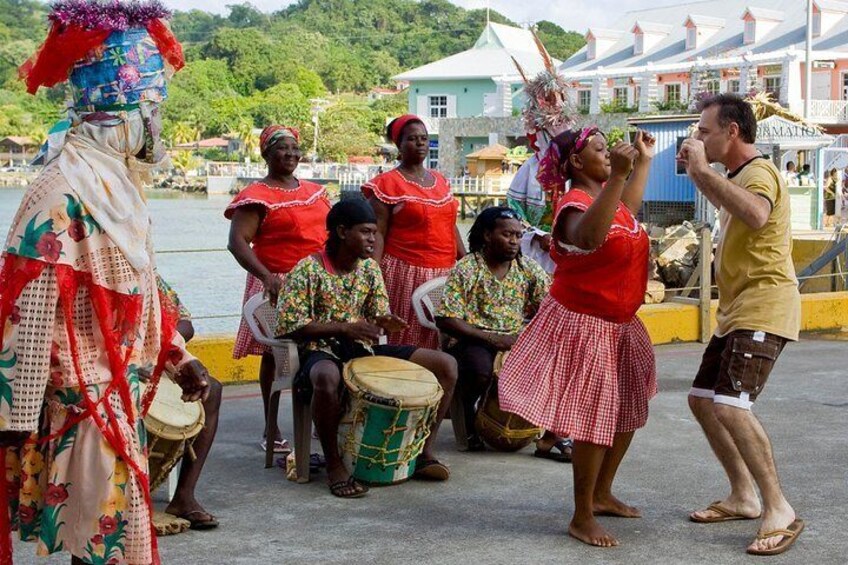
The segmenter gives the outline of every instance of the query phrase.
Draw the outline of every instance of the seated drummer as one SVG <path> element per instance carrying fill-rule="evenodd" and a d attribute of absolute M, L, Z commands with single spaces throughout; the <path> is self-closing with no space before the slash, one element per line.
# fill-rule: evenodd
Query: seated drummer
<path fill-rule="evenodd" d="M 535 314 L 549 287 L 549 277 L 538 263 L 521 256 L 520 244 L 524 230 L 518 213 L 509 207 L 491 207 L 481 211 L 468 235 L 469 253 L 454 266 L 444 288 L 442 302 L 436 313 L 436 322 L 441 331 L 451 338 L 448 350 L 456 359 L 459 367 L 458 391 L 465 405 L 466 425 L 471 434 L 468 440 L 469 451 L 483 451 L 485 447 L 475 428 L 476 406 L 487 389 L 493 376 L 493 365 L 498 352 L 510 350 L 523 327 L 524 321 Z M 570 457 L 570 445 L 549 431 L 537 443 L 536 456 L 553 459 Z"/>
<path fill-rule="evenodd" d="M 342 363 L 368 355 L 382 355 L 411 361 L 431 371 L 445 391 L 429 436 L 418 459 L 413 478 L 444 481 L 449 478 L 449 469 L 433 456 L 433 447 L 437 430 L 449 406 L 457 375 L 456 363 L 453 358 L 442 352 L 405 345 L 393 346 L 376 344 L 384 332 L 400 331 L 406 322 L 389 313 L 388 299 L 380 268 L 372 257 L 378 231 L 373 209 L 365 200 L 351 199 L 337 203 L 330 211 L 326 219 L 329 235 L 324 252 L 304 258 L 287 276 L 278 298 L 278 334 L 298 341 L 301 353 L 301 367 L 292 386 L 297 394 L 311 393 L 313 418 L 326 460 L 329 486 L 333 495 L 346 498 L 362 497 L 369 488 L 353 478 L 345 467 L 338 446 L 338 429 L 343 413 L 343 399 L 346 389 L 341 376 Z"/>
<path fill-rule="evenodd" d="M 222 384 L 211 376 L 206 376 L 209 383 L 209 395 L 203 403 L 206 422 L 192 444 L 196 459 L 186 456 L 182 458 L 178 480 L 174 496 L 165 510 L 166 513 L 187 520 L 192 530 L 203 530 L 216 528 L 219 524 L 216 518 L 204 509 L 195 497 L 195 489 L 216 434 L 222 395 Z M 191 319 L 191 314 L 179 298 L 176 292 L 157 274 L 157 283 L 161 294 L 169 299 L 178 312 L 177 330 L 187 343 L 195 335 Z M 141 376 L 147 371 L 140 371 Z"/>

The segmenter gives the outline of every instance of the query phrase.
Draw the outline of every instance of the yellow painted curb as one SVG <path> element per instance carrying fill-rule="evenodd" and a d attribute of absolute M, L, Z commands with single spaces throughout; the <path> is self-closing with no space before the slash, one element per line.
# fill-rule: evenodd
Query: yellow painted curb
<path fill-rule="evenodd" d="M 218 336 L 210 335 L 195 337 L 188 345 L 188 350 L 202 361 L 213 377 L 225 384 L 238 384 L 258 381 L 261 356 L 250 356 L 237 360 L 233 359 L 232 355 L 235 339 L 230 336 Z"/>
<path fill-rule="evenodd" d="M 189 351 L 200 359 L 207 367 L 212 375 L 226 385 L 257 381 L 260 361 L 259 355 L 239 360 L 232 359 L 234 338 L 230 336 L 198 336 L 189 345 Z M 668 303 L 643 306 L 637 314 L 645 325 L 654 345 L 680 342 L 693 342 L 699 339 L 699 309 L 697 305 Z M 848 292 L 802 294 L 802 331 L 840 330 L 848 327 Z M 715 310 L 718 302 L 714 300 L 712 304 L 711 331 L 715 326 Z"/>

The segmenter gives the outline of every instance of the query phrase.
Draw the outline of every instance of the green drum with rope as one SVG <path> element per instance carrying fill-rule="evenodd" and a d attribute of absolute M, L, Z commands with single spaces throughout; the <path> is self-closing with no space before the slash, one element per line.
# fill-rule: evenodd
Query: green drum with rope
<path fill-rule="evenodd" d="M 430 432 L 443 391 L 434 375 L 423 367 L 407 361 L 384 356 L 370 356 L 351 360 L 344 368 L 344 381 L 350 395 L 350 405 L 339 429 L 339 445 L 346 465 L 357 479 L 372 485 L 384 485 L 400 483 L 410 478 L 414 472 L 416 460 Z"/>

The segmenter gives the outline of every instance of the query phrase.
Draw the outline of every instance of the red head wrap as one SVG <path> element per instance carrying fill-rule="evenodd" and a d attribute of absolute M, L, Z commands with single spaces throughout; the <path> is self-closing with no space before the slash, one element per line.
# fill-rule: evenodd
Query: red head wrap
<path fill-rule="evenodd" d="M 264 155 L 267 148 L 281 138 L 286 137 L 290 137 L 299 143 L 299 133 L 296 128 L 279 125 L 270 125 L 263 129 L 260 135 L 260 153 Z"/>
<path fill-rule="evenodd" d="M 391 141 L 397 145 L 399 143 L 401 135 L 405 126 L 412 122 L 417 122 L 424 125 L 423 120 L 415 114 L 407 114 L 399 117 L 392 121 L 389 128 L 389 136 Z"/>

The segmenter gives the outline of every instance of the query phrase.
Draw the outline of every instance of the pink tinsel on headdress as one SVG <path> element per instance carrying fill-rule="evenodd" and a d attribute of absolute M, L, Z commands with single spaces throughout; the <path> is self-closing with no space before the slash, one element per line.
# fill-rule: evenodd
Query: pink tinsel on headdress
<path fill-rule="evenodd" d="M 172 13 L 158 0 L 152 0 L 145 2 L 122 2 L 115 0 L 105 2 L 88 0 L 60 0 L 51 5 L 51 12 L 47 18 L 55 25 L 80 27 L 85 30 L 99 30 L 122 31 L 136 27 L 146 27 L 148 23 L 156 19 L 168 19 Z"/>
<path fill-rule="evenodd" d="M 28 92 L 34 94 L 40 86 L 50 87 L 67 79 L 74 63 L 80 60 L 91 50 L 103 43 L 112 32 L 141 27 L 146 28 L 162 56 L 175 72 L 185 65 L 181 46 L 164 21 L 172 13 L 157 0 L 123 3 L 116 0 L 101 2 L 94 0 L 61 0 L 51 5 L 52 9 L 47 18 L 52 22 L 47 38 L 38 51 L 19 68 L 19 75 L 26 83 Z"/>

